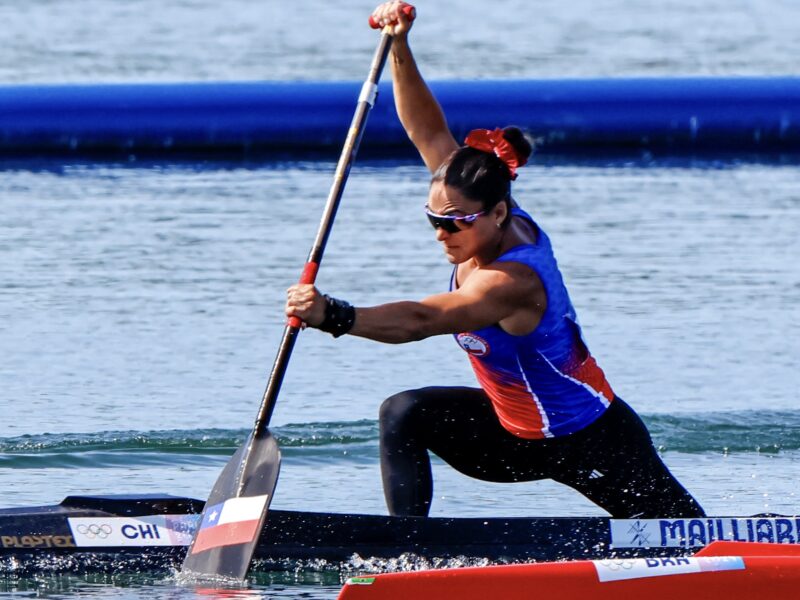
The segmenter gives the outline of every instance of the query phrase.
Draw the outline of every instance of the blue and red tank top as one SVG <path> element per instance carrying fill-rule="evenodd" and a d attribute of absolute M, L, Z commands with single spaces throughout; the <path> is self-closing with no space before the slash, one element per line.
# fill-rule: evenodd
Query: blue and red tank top
<path fill-rule="evenodd" d="M 479 383 L 490 399 L 501 425 L 511 433 L 525 439 L 551 438 L 576 432 L 596 420 L 607 408 L 614 397 L 611 387 L 583 341 L 579 324 L 552 250 L 549 238 L 525 211 L 514 207 L 511 214 L 528 220 L 538 232 L 537 242 L 514 247 L 499 257 L 496 262 L 518 262 L 532 269 L 541 279 L 547 298 L 547 307 L 536 329 L 527 335 L 518 336 L 507 333 L 498 325 L 455 335 L 456 340 L 467 353 Z M 454 269 L 451 281 L 451 291 L 456 285 Z"/>

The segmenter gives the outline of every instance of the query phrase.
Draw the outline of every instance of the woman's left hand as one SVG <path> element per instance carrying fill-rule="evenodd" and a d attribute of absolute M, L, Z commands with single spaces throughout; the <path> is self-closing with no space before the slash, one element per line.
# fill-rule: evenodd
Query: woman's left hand
<path fill-rule="evenodd" d="M 317 327 L 324 321 L 326 301 L 322 294 L 317 290 L 313 284 L 302 284 L 298 283 L 287 289 L 287 299 L 285 310 L 287 317 L 296 317 L 302 320 L 306 324 L 312 327 Z"/>

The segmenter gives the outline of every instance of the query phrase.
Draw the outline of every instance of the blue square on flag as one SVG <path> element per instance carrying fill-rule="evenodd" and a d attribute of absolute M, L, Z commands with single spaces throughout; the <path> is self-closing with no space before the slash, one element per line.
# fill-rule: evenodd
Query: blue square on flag
<path fill-rule="evenodd" d="M 217 524 L 219 519 L 224 502 L 212 506 L 206 511 L 202 521 L 200 525 L 200 529 L 201 529 L 213 526 Z"/>

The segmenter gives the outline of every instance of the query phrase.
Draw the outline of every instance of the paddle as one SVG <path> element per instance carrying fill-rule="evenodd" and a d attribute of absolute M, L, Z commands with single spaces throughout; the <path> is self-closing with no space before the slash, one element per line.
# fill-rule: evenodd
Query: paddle
<path fill-rule="evenodd" d="M 244 445 L 233 455 L 217 480 L 205 505 L 200 522 L 182 566 L 182 571 L 194 578 L 234 579 L 240 582 L 245 578 L 267 516 L 267 511 L 277 482 L 280 465 L 280 452 L 268 426 L 296 339 L 303 323 L 297 317 L 288 319 L 282 339 L 252 431 Z M 354 116 L 341 153 L 318 232 L 300 278 L 300 283 L 314 283 L 350 169 L 358 149 L 369 112 L 377 96 L 377 85 L 391 46 L 391 28 L 384 28 L 366 80 L 363 85 Z M 407 6 L 404 10 L 409 19 L 414 17 L 413 7 Z M 376 25 L 370 18 L 370 24 L 377 29 Z"/>

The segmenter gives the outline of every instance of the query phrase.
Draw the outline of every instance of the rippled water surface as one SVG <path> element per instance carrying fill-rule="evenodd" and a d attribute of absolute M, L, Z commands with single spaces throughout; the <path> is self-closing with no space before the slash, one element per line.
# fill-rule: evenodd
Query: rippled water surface
<path fill-rule="evenodd" d="M 167 493 L 205 498 L 223 465 L 249 431 L 282 331 L 283 290 L 297 278 L 313 238 L 334 170 L 331 163 L 33 164 L 4 160 L 0 181 L 0 462 L 0 506 L 54 503 L 70 493 Z M 644 416 L 667 463 L 712 514 L 798 513 L 795 482 L 800 471 L 800 418 L 796 414 L 800 344 L 800 241 L 800 177 L 795 163 L 748 160 L 536 162 L 522 170 L 514 194 L 550 234 L 591 347 L 618 392 Z M 363 24 L 371 3 L 261 3 L 52 1 L 30 3 L 2 2 L 0 76 L 5 82 L 284 79 L 361 79 L 375 43 Z M 631 2 L 525 3 L 508 0 L 469 8 L 451 3 L 421 4 L 414 46 L 427 74 L 439 78 L 796 73 L 798 4 L 791 2 Z M 377 453 L 377 408 L 382 398 L 409 386 L 474 383 L 464 356 L 449 338 L 394 347 L 307 331 L 299 339 L 272 423 L 285 457 L 274 508 L 384 513 Z M 360 163 L 354 168 L 318 282 L 323 290 L 362 305 L 427 295 L 446 288 L 449 268 L 422 214 L 428 175 L 417 163 Z M 472 481 L 437 463 L 433 515 L 599 515 L 603 512 L 567 488 L 548 482 L 496 485 Z M 26 597 L 188 598 L 203 592 L 177 585 L 173 577 L 121 574 L 88 576 L 0 577 L 0 592 Z M 243 597 L 334 598 L 341 584 L 339 571 L 258 574 Z"/>
<path fill-rule="evenodd" d="M 365 25 L 367 16 L 377 2 L 362 0 L 340 3 L 305 0 L 300 2 L 179 0 L 166 3 L 153 0 L 113 2 L 106 0 L 46 0 L 31 2 L 1 1 L 0 10 L 4 25 L 0 38 L 4 51 L 0 59 L 0 80 L 13 82 L 234 80 L 241 79 L 362 79 L 374 44 L 374 36 Z M 662 75 L 780 75 L 797 73 L 799 4 L 793 0 L 671 0 L 657 3 L 628 0 L 523 1 L 451 2 L 424 0 L 417 3 L 419 23 L 414 34 L 415 46 L 428 76 L 443 78 L 473 78 Z"/>

